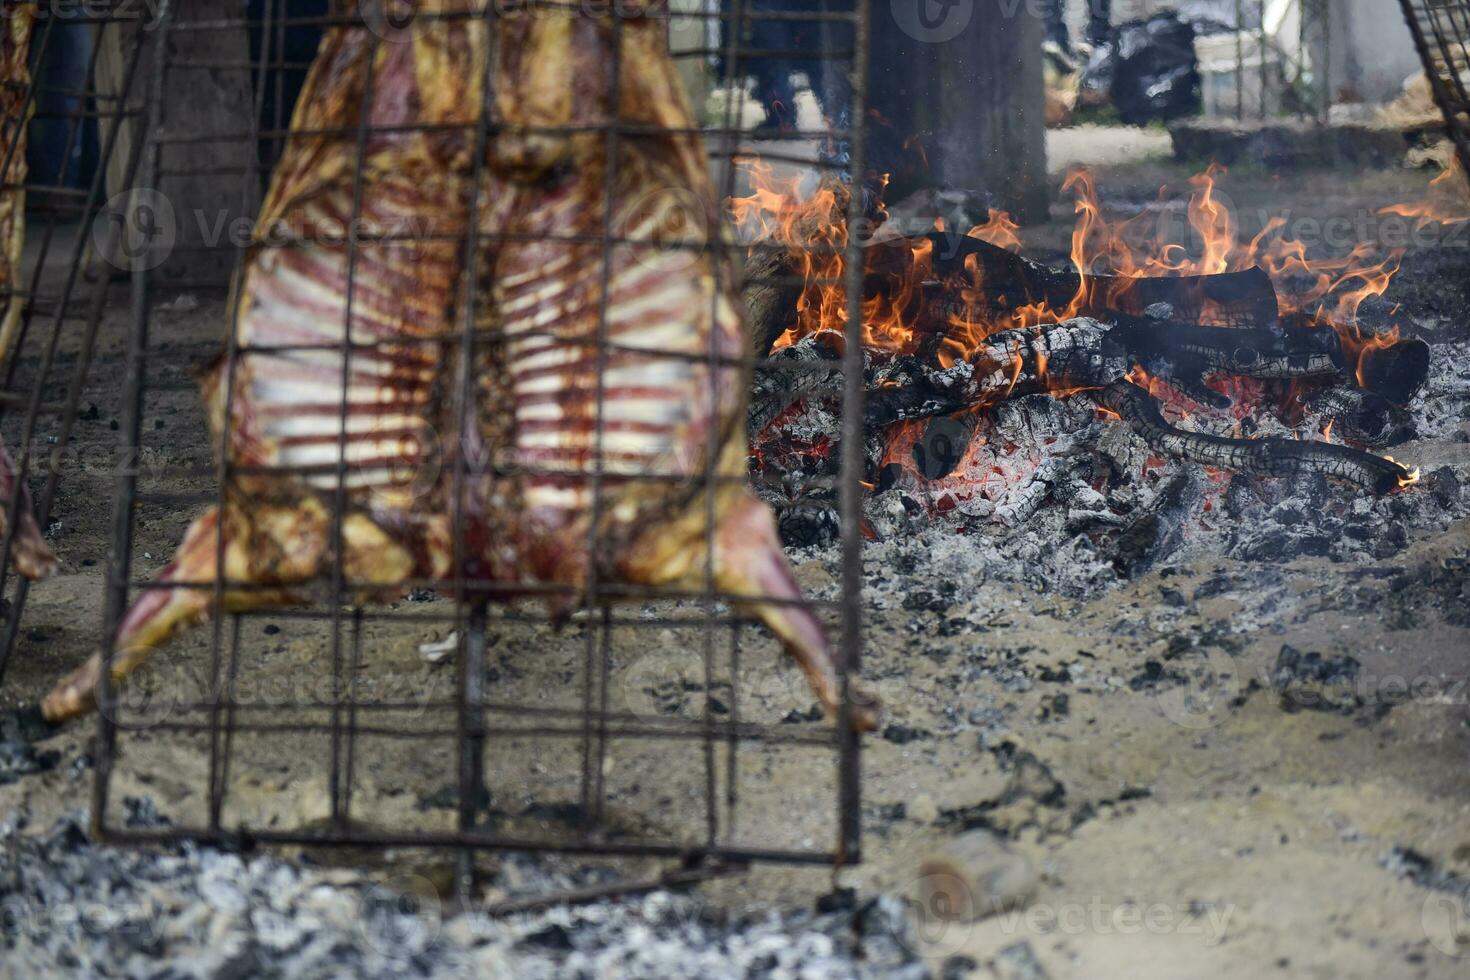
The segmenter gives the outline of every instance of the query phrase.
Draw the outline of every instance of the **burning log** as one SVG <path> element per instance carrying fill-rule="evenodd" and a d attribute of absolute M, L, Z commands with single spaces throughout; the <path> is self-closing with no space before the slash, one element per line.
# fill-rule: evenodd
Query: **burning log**
<path fill-rule="evenodd" d="M 1025 395 L 1102 391 L 1099 402 L 1123 418 L 1159 454 L 1260 475 L 1321 472 L 1382 493 L 1414 481 L 1410 469 L 1348 446 L 1292 440 L 1233 439 L 1176 429 L 1167 423 L 1151 395 L 1136 386 L 1116 387 L 1137 363 L 1145 365 L 1151 377 L 1180 390 L 1197 403 L 1228 408 L 1229 398 L 1204 384 L 1203 377 L 1225 363 L 1245 376 L 1283 383 L 1308 378 L 1345 378 L 1345 358 L 1334 331 L 1289 325 L 1278 329 L 1201 327 L 1123 316 L 1115 326 L 1086 318 L 995 333 L 984 339 L 967 357 L 948 363 L 917 353 L 868 352 L 866 421 L 870 438 L 863 450 L 879 492 L 893 485 L 896 477 L 884 467 L 892 425 L 923 420 L 968 434 L 984 409 Z M 841 335 L 821 331 L 776 352 L 773 365 L 799 365 L 806 369 L 806 395 L 793 388 L 782 371 L 757 380 L 749 421 L 757 443 L 776 419 L 783 419 L 780 436 L 764 442 L 786 448 L 770 457 L 780 471 L 799 458 L 802 471 L 812 470 L 808 456 L 830 450 L 817 405 L 834 403 L 840 392 Z M 1404 426 L 1406 414 L 1382 396 L 1344 382 L 1321 390 L 1296 406 L 1341 422 L 1340 435 L 1364 445 L 1382 445 Z M 1420 341 L 1405 341 L 1384 348 L 1378 364 L 1392 366 L 1380 374 L 1401 392 L 1420 385 L 1427 364 L 1419 355 Z M 951 439 L 931 439 L 928 428 L 913 440 L 914 464 L 925 479 L 938 479 L 952 470 L 965 451 Z M 1002 523 L 1017 523 L 1039 506 L 1054 482 L 1041 475 L 996 507 Z"/>
<path fill-rule="evenodd" d="M 842 335 L 834 331 L 822 331 L 808 336 L 797 342 L 779 350 L 769 358 L 752 380 L 748 421 L 751 434 L 762 432 L 777 416 L 803 398 L 836 399 L 841 395 L 843 378 L 841 360 L 845 344 Z"/>
<path fill-rule="evenodd" d="M 976 237 L 935 233 L 920 238 L 890 241 L 874 249 L 876 257 L 870 260 L 870 279 L 886 270 L 902 270 L 906 253 L 930 248 L 935 282 L 925 282 L 925 314 L 940 323 L 980 315 L 994 316 L 1036 307 L 1110 320 L 1118 313 L 1142 316 L 1150 307 L 1166 304 L 1179 320 L 1226 325 L 1267 325 L 1275 323 L 1280 313 L 1271 279 L 1260 267 L 1211 275 L 1148 276 L 1083 275 L 1074 269 L 1056 270 Z M 963 297 L 955 292 L 955 285 L 964 285 Z"/>
<path fill-rule="evenodd" d="M 943 338 L 954 325 L 998 321 L 1036 309 L 1067 311 L 1070 315 L 1112 320 L 1123 314 L 1142 318 L 1151 309 L 1166 307 L 1176 319 L 1229 326 L 1267 326 L 1276 323 L 1280 311 L 1270 278 L 1259 268 L 1213 275 L 1139 277 L 1102 275 L 1081 276 L 1077 271 L 1052 269 L 976 237 L 935 232 L 925 236 L 889 239 L 866 249 L 864 297 L 882 299 L 901 321 L 930 337 Z M 801 255 L 760 250 L 747 261 L 745 297 L 750 319 L 752 344 L 757 355 L 766 354 L 795 320 L 798 302 L 803 293 Z M 916 255 L 927 265 L 916 271 Z"/>
<path fill-rule="evenodd" d="M 946 367 L 914 357 L 901 357 L 877 372 L 869 391 L 866 412 L 869 425 L 884 425 L 897 421 L 974 408 L 1033 393 L 1052 393 L 1098 387 L 1127 372 L 1129 363 L 1124 351 L 1109 340 L 1110 327 L 1093 319 L 1081 318 L 1030 329 L 1007 330 L 989 336 L 968 358 Z"/>
<path fill-rule="evenodd" d="M 766 356 L 789 325 L 804 287 L 793 257 L 783 250 L 757 250 L 745 262 L 743 296 L 747 312 L 747 320 L 753 354 L 758 357 Z"/>
<path fill-rule="evenodd" d="M 1100 404 L 1117 415 L 1157 453 L 1251 475 L 1282 476 L 1317 473 L 1349 482 L 1379 494 L 1413 484 L 1418 481 L 1418 471 L 1389 459 L 1340 444 L 1277 438 L 1241 439 L 1183 430 L 1166 422 L 1157 402 L 1146 390 L 1124 378 L 1105 387 L 1098 397 Z"/>

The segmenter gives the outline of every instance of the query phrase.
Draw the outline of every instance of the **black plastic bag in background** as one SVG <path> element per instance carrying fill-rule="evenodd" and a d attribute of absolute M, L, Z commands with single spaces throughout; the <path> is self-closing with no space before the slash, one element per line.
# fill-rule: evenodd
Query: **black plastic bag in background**
<path fill-rule="evenodd" d="M 1113 101 L 1122 120 L 1127 124 L 1140 125 L 1153 120 L 1165 121 L 1200 112 L 1201 106 L 1201 82 L 1194 46 L 1194 27 L 1171 12 L 1157 14 L 1145 21 L 1130 22 L 1116 28 L 1113 43 L 1116 61 L 1111 89 Z"/>
<path fill-rule="evenodd" d="M 1131 21 L 1116 28 L 1110 41 L 1094 48 L 1080 83 L 1083 104 L 1113 103 L 1123 123 L 1140 126 L 1154 120 L 1167 121 L 1201 111 L 1200 77 L 1193 43 L 1195 35 L 1193 25 L 1166 11 L 1143 21 Z"/>

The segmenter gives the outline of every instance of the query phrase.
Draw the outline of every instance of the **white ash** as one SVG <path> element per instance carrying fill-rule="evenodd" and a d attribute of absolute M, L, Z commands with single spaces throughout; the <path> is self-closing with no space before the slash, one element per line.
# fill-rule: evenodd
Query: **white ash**
<path fill-rule="evenodd" d="M 0 954 L 6 975 L 167 978 L 515 976 L 519 978 L 606 977 L 925 977 L 901 901 L 891 897 L 839 902 L 826 911 L 755 911 L 736 917 L 719 916 L 691 895 L 666 892 L 498 917 L 459 912 L 358 872 L 301 867 L 272 856 L 247 857 L 189 843 L 158 851 L 94 846 L 84 836 L 85 815 L 75 811 L 41 834 L 24 833 L 24 817 L 12 813 L 0 830 Z M 543 894 L 568 883 L 528 859 L 511 860 L 519 886 Z M 151 803 L 132 800 L 134 823 L 158 823 Z"/>
<path fill-rule="evenodd" d="M 1470 455 L 1456 447 L 1467 440 L 1466 422 L 1470 417 L 1470 367 L 1446 345 L 1433 347 L 1428 385 L 1408 407 L 1418 440 L 1381 451 L 1422 467 L 1420 485 L 1381 497 L 1316 476 L 1288 478 L 1248 477 L 1159 457 L 1123 423 L 1098 419 L 1087 398 L 1027 397 L 999 404 L 974 429 L 975 437 L 952 473 L 933 481 L 909 467 L 888 491 L 868 496 L 864 511 L 873 537 L 864 548 L 867 578 L 875 605 L 897 607 L 933 592 L 936 582 L 961 595 L 990 579 L 1074 597 L 1092 596 L 1158 563 L 1222 556 L 1273 564 L 1306 555 L 1342 562 L 1378 562 L 1399 553 L 1413 536 L 1434 533 L 1470 515 Z M 1141 516 L 1163 504 L 1159 492 L 1181 473 L 1199 481 L 1199 495 L 1179 518 L 1177 535 L 1138 567 L 1118 553 L 1119 543 Z M 1201 410 L 1170 414 L 1176 425 L 1222 434 L 1319 439 L 1329 420 L 1309 414 L 1293 429 L 1263 411 L 1240 424 L 1228 413 Z M 836 544 L 795 549 L 837 567 Z"/>

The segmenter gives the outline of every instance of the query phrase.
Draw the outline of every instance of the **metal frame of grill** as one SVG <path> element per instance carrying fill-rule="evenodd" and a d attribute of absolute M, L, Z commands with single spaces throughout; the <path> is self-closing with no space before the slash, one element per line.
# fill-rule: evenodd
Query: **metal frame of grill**
<path fill-rule="evenodd" d="M 1454 144 L 1462 168 L 1470 180 L 1470 0 L 1399 0 L 1428 77 L 1433 96 L 1445 119 L 1447 134 Z"/>
<path fill-rule="evenodd" d="M 247 846 L 258 844 L 424 847 L 454 855 L 456 892 L 467 899 L 477 890 L 479 852 L 505 850 L 677 861 L 676 871 L 559 897 L 582 897 L 727 873 L 759 861 L 839 865 L 861 860 L 859 737 L 848 723 L 847 679 L 858 669 L 861 647 L 860 453 L 847 453 L 836 485 L 806 489 L 837 508 L 842 523 L 840 598 L 819 604 L 841 654 L 842 719 L 815 725 L 766 724 L 743 719 L 741 700 L 741 621 L 707 574 L 705 590 L 692 592 L 590 581 L 568 626 L 585 637 L 575 679 L 581 704 L 572 709 L 503 701 L 487 679 L 487 651 L 499 624 L 547 622 L 547 615 L 503 605 L 506 595 L 563 591 L 558 587 L 455 579 L 409 583 L 453 598 L 452 609 L 352 609 L 337 546 L 338 564 L 307 609 L 223 615 L 213 621 L 207 670 L 213 697 L 137 712 L 102 672 L 93 810 L 94 833 L 110 842 L 140 844 L 193 839 Z M 249 61 L 214 61 L 185 55 L 191 34 L 246 28 L 279 38 L 287 26 L 358 24 L 363 16 L 334 5 L 325 17 L 292 17 L 285 0 L 266 0 L 262 20 L 198 18 L 188 0 L 161 0 L 155 22 L 136 36 L 150 65 L 140 124 L 147 135 L 135 186 L 167 193 L 169 179 L 188 174 L 181 152 L 200 141 L 231 141 L 239 145 L 246 164 L 220 180 L 258 181 L 290 131 L 279 97 L 274 117 L 244 132 L 188 133 L 170 128 L 163 93 L 196 71 L 249 71 L 257 100 L 272 86 L 279 96 L 284 73 L 305 69 L 282 58 L 280 45 L 263 44 Z M 719 46 L 678 52 L 679 57 L 721 60 L 717 83 L 729 95 L 723 120 L 701 128 L 710 155 L 722 166 L 722 200 L 734 191 L 735 162 L 751 154 L 858 177 L 864 172 L 862 130 L 763 134 L 739 125 L 733 107 L 752 61 L 790 52 L 752 50 L 739 28 L 756 20 L 803 20 L 820 26 L 824 39 L 847 34 L 846 51 L 828 47 L 819 57 L 851 71 L 852 121 L 864 118 L 868 24 L 867 0 L 824 0 L 820 10 L 789 13 L 731 0 L 657 15 L 730 25 Z M 741 750 L 755 744 L 822 753 L 832 777 L 830 841 L 787 847 L 739 842 L 734 825 L 742 785 Z M 691 832 L 630 836 L 607 827 L 606 754 L 614 739 L 698 747 L 704 787 L 703 824 Z M 360 825 L 355 816 L 354 787 L 369 739 L 406 746 L 437 738 L 454 745 L 455 826 L 448 830 Z M 331 811 L 322 825 L 244 826 L 232 817 L 231 778 L 238 742 L 255 735 L 285 736 L 323 747 Z M 487 784 L 494 787 L 495 745 L 527 737 L 575 744 L 577 828 L 546 836 L 504 833 L 482 823 L 478 814 Z M 133 827 L 118 819 L 113 790 L 115 765 L 129 736 L 140 732 L 198 740 L 208 752 L 207 820 L 162 828 Z M 460 637 L 453 697 L 417 703 L 425 717 L 409 725 L 388 721 L 401 702 L 360 703 L 354 696 L 376 623 L 453 627 Z M 616 635 L 674 628 L 698 630 L 705 703 L 690 717 L 646 716 L 615 710 L 608 701 Z M 310 721 L 236 702 L 233 685 L 242 669 L 242 623 L 278 620 L 287 634 L 312 622 L 330 630 L 322 664 L 332 696 L 292 706 Z M 218 467 L 174 467 L 151 476 L 218 481 L 218 494 L 149 494 L 135 466 L 118 475 L 103 636 L 113 637 L 130 597 L 148 583 L 134 574 L 135 527 L 140 509 L 221 503 L 234 469 L 227 452 L 217 452 Z M 148 404 L 151 374 L 161 356 L 150 336 L 158 284 L 144 262 L 131 271 L 131 320 L 121 434 L 123 445 L 143 451 L 152 438 Z M 846 245 L 848 309 L 842 428 L 848 445 L 862 445 L 860 245 Z M 722 252 L 743 247 L 717 230 L 696 246 Z M 473 134 L 478 146 L 495 137 L 495 125 L 483 108 Z M 345 463 L 338 459 L 335 533 L 340 535 Z M 467 316 L 462 336 L 444 340 L 469 347 L 484 342 Z M 720 678 L 729 682 L 729 703 L 720 715 L 710 701 Z M 499 0 L 480 13 L 435 15 L 485 18 L 493 37 Z M 614 122 L 602 129 L 608 146 L 634 131 Z M 341 138 L 358 142 L 358 181 L 367 123 Z M 471 254 L 482 233 L 472 220 L 463 245 Z M 618 39 L 627 15 L 613 3 L 612 33 Z M 629 600 L 650 603 L 638 615 L 625 611 Z M 800 369 L 787 368 L 793 390 L 801 389 Z M 591 480 L 595 502 L 600 492 L 601 466 Z M 827 151 L 791 152 L 792 141 Z M 862 195 L 853 194 L 851 217 L 858 219 Z M 454 382 L 469 392 L 469 370 Z M 465 476 L 462 453 L 454 479 Z M 477 185 L 484 154 L 475 160 Z"/>
<path fill-rule="evenodd" d="M 39 527 L 46 530 L 67 463 L 66 459 L 94 359 L 94 349 L 111 303 L 125 295 L 108 255 L 118 246 L 121 228 L 108 218 L 107 173 L 116 166 L 124 183 L 131 184 L 140 162 L 139 148 L 119 146 L 117 123 L 129 117 L 138 85 L 136 61 L 100 71 L 98 55 L 108 35 L 126 29 L 134 18 L 127 14 L 85 16 L 31 0 L 3 0 L 0 17 L 17 16 L 25 6 L 33 13 L 29 50 L 29 78 L 21 95 L 22 113 L 0 120 L 6 131 L 0 169 L 8 191 L 23 190 L 26 249 L 22 251 L 19 325 L 10 350 L 0 353 L 0 436 L 13 459 L 16 487 L 29 486 Z M 7 605 L 0 633 L 0 681 L 18 644 L 31 581 L 14 571 L 11 561 L 22 498 L 18 492 L 5 504 L 7 521 L 0 539 L 0 591 Z M 25 180 L 12 184 L 24 160 L 16 160 L 19 126 L 34 129 L 42 121 L 65 128 L 60 157 L 49 171 L 26 170 Z M 93 41 L 82 78 L 64 83 L 46 79 L 47 69 L 61 59 L 62 32 L 88 30 Z M 96 149 L 93 174 L 74 184 L 67 175 L 74 159 L 88 143 Z M 0 296 L 11 297 L 12 285 L 0 282 Z"/>

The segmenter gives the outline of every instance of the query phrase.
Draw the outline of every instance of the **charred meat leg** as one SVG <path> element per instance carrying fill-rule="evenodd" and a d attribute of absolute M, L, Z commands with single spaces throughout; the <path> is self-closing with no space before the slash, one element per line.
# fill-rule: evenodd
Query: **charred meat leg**
<path fill-rule="evenodd" d="M 325 574 L 330 553 L 330 515 L 323 503 L 309 497 L 294 506 L 228 505 L 222 514 L 215 509 L 192 523 L 174 557 L 125 614 L 116 636 L 110 666 L 113 681 L 121 681 L 169 638 L 212 615 L 299 604 L 303 599 L 302 587 Z M 379 583 L 388 597 L 396 594 L 398 584 L 411 575 L 422 573 L 411 549 L 361 513 L 349 514 L 344 525 L 344 575 L 366 594 Z M 92 711 L 103 660 L 95 653 L 83 666 L 57 684 L 42 704 L 43 717 L 55 724 Z M 223 581 L 222 602 L 216 608 L 216 586 Z"/>

